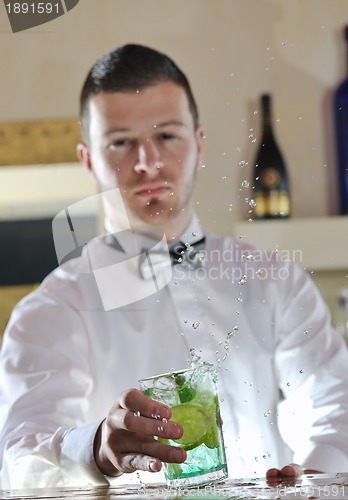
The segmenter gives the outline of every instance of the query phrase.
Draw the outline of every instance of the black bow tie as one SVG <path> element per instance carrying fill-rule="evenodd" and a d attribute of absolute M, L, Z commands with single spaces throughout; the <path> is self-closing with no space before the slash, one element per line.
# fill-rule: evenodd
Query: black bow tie
<path fill-rule="evenodd" d="M 196 242 L 189 244 L 180 241 L 169 248 L 170 261 L 168 258 L 168 252 L 153 250 L 143 250 L 139 258 L 139 270 L 140 276 L 144 279 L 155 279 L 157 275 L 167 269 L 170 264 L 174 265 L 181 264 L 191 269 L 196 269 L 205 265 L 205 256 L 203 250 L 205 240 L 205 236 Z"/>
<path fill-rule="evenodd" d="M 164 270 L 170 268 L 170 265 L 182 264 L 186 267 L 193 269 L 205 266 L 205 257 L 203 249 L 205 242 L 205 236 L 199 240 L 193 243 L 185 243 L 180 241 L 169 247 L 169 259 L 168 256 L 168 251 L 152 249 L 142 249 L 142 250 L 139 256 L 139 270 L 140 276 L 144 279 L 155 279 L 158 273 L 160 273 Z M 114 234 L 107 234 L 105 238 L 106 243 L 122 253 L 126 253 Z"/>
<path fill-rule="evenodd" d="M 202 239 L 190 244 L 186 243 L 186 244 L 180 241 L 169 248 L 169 252 L 173 265 L 177 264 L 190 262 L 194 262 L 196 258 L 201 258 L 201 263 L 203 260 L 203 255 L 197 255 L 202 253 L 201 251 L 204 245 L 205 241 L 205 237 L 200 238 Z"/>

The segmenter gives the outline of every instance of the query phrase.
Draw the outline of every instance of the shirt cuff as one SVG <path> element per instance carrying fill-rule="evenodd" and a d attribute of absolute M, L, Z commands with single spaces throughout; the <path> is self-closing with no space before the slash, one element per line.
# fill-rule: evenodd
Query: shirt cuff
<path fill-rule="evenodd" d="M 77 475 L 84 477 L 83 482 L 93 485 L 108 485 L 109 483 L 104 475 L 100 471 L 95 462 L 93 450 L 95 435 L 102 421 L 102 420 L 89 423 L 79 427 L 74 428 L 68 431 L 64 437 L 62 445 L 61 456 L 62 467 L 66 470 L 72 472 L 68 475 L 75 477 L 75 481 Z"/>

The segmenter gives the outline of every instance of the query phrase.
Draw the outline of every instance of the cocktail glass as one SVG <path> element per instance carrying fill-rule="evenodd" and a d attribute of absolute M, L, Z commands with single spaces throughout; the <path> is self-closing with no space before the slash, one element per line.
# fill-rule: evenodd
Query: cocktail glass
<path fill-rule="evenodd" d="M 139 381 L 141 391 L 146 395 L 171 407 L 172 415 L 171 420 L 181 424 L 184 430 L 183 436 L 177 440 L 169 440 L 156 437 L 160 441 L 173 446 L 178 446 L 185 449 L 187 453 L 187 458 L 184 463 L 179 464 L 173 463 L 164 463 L 163 467 L 167 485 L 173 487 L 187 487 L 207 484 L 226 478 L 228 474 L 222 431 L 219 402 L 217 392 L 217 376 L 215 368 L 209 364 L 204 363 L 193 368 L 169 373 L 143 379 Z"/>

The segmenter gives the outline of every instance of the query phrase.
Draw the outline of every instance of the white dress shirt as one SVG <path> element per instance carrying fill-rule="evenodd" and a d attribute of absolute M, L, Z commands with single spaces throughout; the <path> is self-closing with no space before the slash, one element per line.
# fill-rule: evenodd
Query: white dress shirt
<path fill-rule="evenodd" d="M 47 277 L 39 288 L 22 300 L 14 310 L 3 340 L 0 370 L 0 446 L 1 474 L 0 487 L 9 488 L 103 484 L 114 480 L 100 474 L 93 460 L 93 440 L 97 428 L 121 392 L 131 387 L 137 387 L 140 378 L 188 367 L 193 358 L 213 363 L 219 367 L 219 394 L 230 477 L 264 476 L 266 469 L 296 462 L 307 468 L 328 472 L 348 471 L 348 353 L 342 338 L 331 328 L 328 310 L 309 277 L 280 252 L 267 253 L 231 238 L 207 234 L 204 252 L 205 266 L 194 270 L 179 264 L 171 268 L 173 275 L 153 289 L 139 277 L 136 261 L 140 248 L 129 249 L 125 240 L 121 252 L 100 238 L 89 243 L 81 257 L 66 262 Z M 111 266 L 117 256 L 117 262 L 125 264 L 121 278 L 112 272 L 100 282 L 97 271 Z M 193 222 L 182 239 L 190 243 L 202 237 L 200 228 Z M 119 289 L 128 293 L 128 304 L 118 305 Z M 144 476 L 152 482 L 164 480 L 161 472 Z M 122 476 L 116 480 L 127 483 L 140 477 L 136 474 Z M 105 306 L 105 295 L 111 294 L 117 290 L 114 301 Z M 133 284 L 126 292 L 128 280 Z"/>

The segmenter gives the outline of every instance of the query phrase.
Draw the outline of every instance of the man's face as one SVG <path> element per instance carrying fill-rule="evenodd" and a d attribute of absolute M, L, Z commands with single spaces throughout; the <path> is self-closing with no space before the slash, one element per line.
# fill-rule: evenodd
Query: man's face
<path fill-rule="evenodd" d="M 177 219 L 188 221 L 192 215 L 192 194 L 196 171 L 202 161 L 202 128 L 195 129 L 186 94 L 181 87 L 171 82 L 163 82 L 134 92 L 125 92 L 103 93 L 94 96 L 89 103 L 89 143 L 80 157 L 88 167 L 97 181 L 102 191 L 115 188 L 120 189 L 126 208 L 131 220 L 161 227 Z"/>

